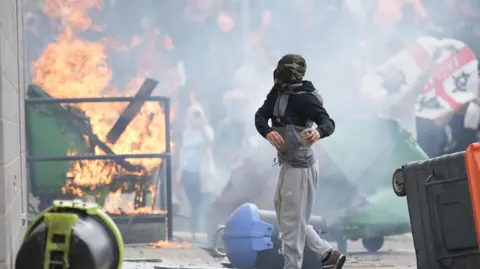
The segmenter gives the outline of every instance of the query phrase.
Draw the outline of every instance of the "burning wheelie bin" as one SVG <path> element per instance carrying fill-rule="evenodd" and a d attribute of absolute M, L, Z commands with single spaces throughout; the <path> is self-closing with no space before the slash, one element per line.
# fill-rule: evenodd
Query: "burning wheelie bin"
<path fill-rule="evenodd" d="M 81 109 L 58 102 L 78 102 L 78 100 L 55 100 L 39 87 L 30 84 L 26 101 L 27 119 L 27 138 L 29 170 L 29 182 L 33 196 L 39 197 L 40 205 L 36 208 L 30 207 L 30 212 L 34 214 L 46 208 L 55 199 L 68 199 L 81 197 L 89 200 L 93 199 L 113 217 L 122 232 L 125 239 L 130 242 L 141 240 L 158 241 L 164 239 L 166 229 L 159 223 L 167 221 L 167 212 L 161 208 L 164 204 L 160 198 L 166 190 L 160 188 L 160 178 L 164 179 L 169 177 L 162 167 L 156 166 L 157 162 L 148 169 L 141 164 L 130 162 L 124 155 L 134 159 L 138 156 L 145 158 L 162 158 L 163 153 L 133 154 L 115 154 L 110 145 L 103 141 L 93 132 L 90 119 Z M 164 97 L 148 97 L 158 83 L 147 78 L 136 95 L 125 102 L 129 102 L 120 116 L 114 115 L 113 138 L 119 139 L 129 122 L 133 120 L 147 98 L 157 101 Z M 124 102 L 98 98 L 88 102 Z M 96 149 L 108 156 L 104 158 Z M 146 229 L 154 231 L 149 233 Z"/>

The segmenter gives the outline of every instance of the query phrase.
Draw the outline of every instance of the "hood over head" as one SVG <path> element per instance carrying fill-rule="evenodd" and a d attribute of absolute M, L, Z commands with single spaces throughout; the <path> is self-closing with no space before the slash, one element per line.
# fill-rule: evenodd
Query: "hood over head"
<path fill-rule="evenodd" d="M 280 86 L 285 89 L 285 85 L 289 85 L 301 83 L 305 75 L 306 71 L 306 63 L 305 59 L 301 56 L 297 54 L 287 54 L 280 59 L 274 72 L 274 77 L 275 85 Z"/>

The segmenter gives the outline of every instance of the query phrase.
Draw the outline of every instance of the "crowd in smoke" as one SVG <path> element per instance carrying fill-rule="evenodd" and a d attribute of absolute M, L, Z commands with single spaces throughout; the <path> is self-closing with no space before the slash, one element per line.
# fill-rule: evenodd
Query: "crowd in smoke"
<path fill-rule="evenodd" d="M 478 56 L 480 49 L 480 6 L 473 1 L 461 0 L 428 1 L 412 0 L 349 0 L 339 1 L 323 0 L 256 0 L 247 1 L 233 0 L 204 0 L 146 1 L 113 0 L 105 2 L 102 11 L 94 15 L 94 24 L 106 26 L 103 32 L 88 31 L 83 34 L 85 39 L 97 39 L 101 36 L 113 36 L 122 43 L 132 43 L 135 37 L 154 41 L 139 46 L 127 56 L 116 50 L 110 51 L 108 60 L 113 72 L 115 84 L 125 83 L 125 79 L 135 74 L 140 65 L 150 65 L 147 69 L 156 71 L 148 75 L 158 80 L 178 80 L 181 87 L 162 93 L 174 99 L 175 106 L 174 135 L 177 156 L 175 164 L 177 188 L 183 185 L 190 203 L 199 213 L 205 209 L 200 207 L 208 203 L 220 192 L 227 181 L 231 170 L 242 162 L 258 144 L 259 137 L 253 127 L 253 115 L 273 85 L 273 72 L 277 60 L 285 53 L 301 53 L 307 60 L 307 79 L 314 81 L 325 101 L 325 106 L 333 118 L 353 117 L 367 111 L 370 104 L 363 102 L 358 89 L 361 77 L 403 48 L 396 36 L 412 37 L 424 34 L 457 39 L 465 42 Z M 54 41 L 59 23 L 43 15 L 41 1 L 29 1 L 25 17 L 27 56 L 29 63 L 38 59 L 47 44 Z M 449 123 L 458 141 L 476 141 L 476 131 L 465 131 L 456 122 L 463 117 L 459 113 Z M 436 140 L 445 149 L 446 138 Z M 462 145 L 449 150 L 461 150 L 465 143 L 456 143 Z M 445 153 L 440 150 L 430 155 Z"/>

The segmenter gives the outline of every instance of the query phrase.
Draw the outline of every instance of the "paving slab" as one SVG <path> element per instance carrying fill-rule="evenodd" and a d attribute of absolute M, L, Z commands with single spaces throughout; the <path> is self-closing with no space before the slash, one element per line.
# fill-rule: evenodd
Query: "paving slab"
<path fill-rule="evenodd" d="M 151 248 L 147 245 L 138 245 L 136 246 L 127 246 L 125 249 L 125 258 L 124 269 L 219 269 L 223 267 L 221 263 L 224 259 L 211 257 L 207 252 L 197 247 L 175 248 Z M 381 269 L 389 269 L 393 268 L 400 269 L 407 269 L 416 268 L 416 258 L 411 235 L 400 235 L 386 238 L 384 247 L 378 253 L 369 253 L 365 251 L 360 241 L 353 242 L 349 242 L 349 250 L 347 262 L 344 268 L 366 269 L 370 268 Z"/>

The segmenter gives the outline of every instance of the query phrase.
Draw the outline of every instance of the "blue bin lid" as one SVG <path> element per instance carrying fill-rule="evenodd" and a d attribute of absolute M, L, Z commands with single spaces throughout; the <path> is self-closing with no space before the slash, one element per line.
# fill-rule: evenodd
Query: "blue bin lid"
<path fill-rule="evenodd" d="M 258 208 L 254 204 L 246 203 L 235 210 L 230 216 L 225 225 L 224 236 L 223 234 L 225 253 L 230 261 L 235 268 L 244 269 L 253 269 L 255 266 L 258 252 L 261 251 L 273 248 L 273 245 L 271 240 L 273 225 L 264 221 L 260 220 Z"/>

